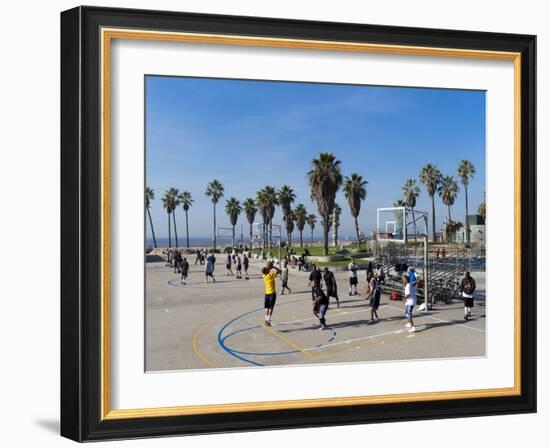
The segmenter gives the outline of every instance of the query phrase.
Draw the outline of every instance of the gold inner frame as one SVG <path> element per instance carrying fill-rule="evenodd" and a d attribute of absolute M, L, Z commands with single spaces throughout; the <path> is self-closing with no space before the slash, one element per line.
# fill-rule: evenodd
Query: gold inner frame
<path fill-rule="evenodd" d="M 521 65 L 521 53 L 476 50 L 327 41 L 186 33 L 148 31 L 129 29 L 102 28 L 101 33 L 101 225 L 101 365 L 101 420 L 192 415 L 218 413 L 294 409 L 406 402 L 510 396 L 521 394 L 521 281 L 518 262 L 521 258 Z M 221 45 L 230 45 L 335 51 L 463 58 L 513 61 L 514 67 L 514 230 L 515 289 L 514 294 L 514 387 L 504 388 L 362 396 L 236 403 L 209 405 L 195 405 L 133 409 L 111 409 L 110 368 L 110 153 L 110 97 L 110 51 L 112 39 L 182 42 Z"/>

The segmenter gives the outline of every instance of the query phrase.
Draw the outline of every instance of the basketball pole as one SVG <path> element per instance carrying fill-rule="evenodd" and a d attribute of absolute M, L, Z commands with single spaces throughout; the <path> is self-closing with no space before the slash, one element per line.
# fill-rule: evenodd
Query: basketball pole
<path fill-rule="evenodd" d="M 428 312 L 430 307 L 429 306 L 429 291 L 428 274 L 429 264 L 428 266 L 429 261 L 428 252 L 428 232 L 427 215 L 424 215 L 425 232 L 423 236 L 424 244 L 424 266 L 423 273 L 424 285 L 425 307 L 425 311 Z"/>

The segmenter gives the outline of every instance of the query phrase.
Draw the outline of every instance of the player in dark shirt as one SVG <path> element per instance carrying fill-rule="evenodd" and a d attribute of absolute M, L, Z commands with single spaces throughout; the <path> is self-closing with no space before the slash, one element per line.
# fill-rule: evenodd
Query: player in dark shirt
<path fill-rule="evenodd" d="M 326 294 L 329 298 L 333 296 L 336 300 L 337 306 L 338 309 L 340 307 L 338 294 L 337 291 L 337 283 L 333 272 L 328 269 L 330 268 L 326 267 L 324 269 L 323 279 L 326 287 Z"/>
<path fill-rule="evenodd" d="M 328 309 L 329 303 L 329 298 L 320 287 L 314 287 L 312 290 L 314 296 L 313 305 L 313 311 L 314 315 L 318 318 L 321 325 L 320 330 L 328 330 L 329 328 L 326 324 L 325 316 Z"/>
<path fill-rule="evenodd" d="M 313 269 L 309 277 L 309 285 L 312 289 L 312 300 L 315 300 L 314 292 L 314 288 L 316 287 L 321 288 L 322 275 L 315 265 L 313 265 Z"/>

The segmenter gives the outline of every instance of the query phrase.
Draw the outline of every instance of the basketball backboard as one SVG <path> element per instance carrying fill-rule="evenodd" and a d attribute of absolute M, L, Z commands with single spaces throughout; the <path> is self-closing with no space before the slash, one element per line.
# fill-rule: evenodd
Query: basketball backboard
<path fill-rule="evenodd" d="M 391 241 L 404 243 L 406 241 L 407 233 L 406 227 L 407 219 L 407 211 L 405 207 L 386 207 L 377 209 L 377 224 L 376 235 L 378 240 L 383 241 Z"/>

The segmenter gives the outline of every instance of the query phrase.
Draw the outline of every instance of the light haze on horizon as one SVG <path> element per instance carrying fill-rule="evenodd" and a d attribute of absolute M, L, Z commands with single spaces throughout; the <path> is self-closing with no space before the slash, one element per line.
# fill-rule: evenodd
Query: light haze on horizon
<path fill-rule="evenodd" d="M 356 172 L 368 181 L 366 201 L 362 203 L 359 224 L 365 235 L 376 228 L 376 208 L 391 206 L 403 197 L 401 188 L 407 178 L 418 178 L 419 170 L 427 163 L 435 163 L 444 175 L 452 175 L 459 181 L 460 191 L 452 209 L 452 218 L 465 222 L 464 190 L 456 174 L 460 159 L 470 159 L 477 171 L 468 188 L 470 214 L 475 214 L 485 191 L 485 161 L 486 141 L 485 92 L 418 88 L 361 86 L 309 83 L 277 82 L 146 76 L 146 184 L 156 192 L 151 211 L 156 237 L 168 237 L 167 217 L 160 198 L 169 187 L 190 191 L 195 201 L 189 212 L 190 237 L 208 237 L 212 235 L 212 202 L 204 194 L 211 179 L 219 179 L 225 187 L 224 196 L 217 205 L 218 226 L 231 227 L 224 209 L 226 200 L 233 196 L 243 201 L 268 184 L 280 189 L 283 184 L 291 185 L 297 197 L 293 206 L 303 202 L 310 213 L 318 214 L 316 205 L 311 202 L 307 177 L 313 159 L 322 151 L 333 152 L 340 161 L 343 176 Z M 347 202 L 341 189 L 336 198 L 342 209 L 339 239 L 355 238 L 355 230 Z M 415 209 L 431 213 L 431 199 L 420 183 L 421 193 Z M 439 232 L 448 210 L 436 194 L 436 228 Z M 184 210 L 179 206 L 176 215 L 180 246 L 185 238 Z M 248 234 L 247 218 L 242 214 L 237 225 L 244 224 L 244 234 Z M 273 222 L 282 223 L 282 211 L 277 207 Z M 314 235 L 321 235 L 320 217 Z M 303 234 L 306 241 L 310 234 L 307 225 Z M 151 237 L 148 220 L 145 237 Z M 298 236 L 297 229 L 292 236 L 295 242 Z"/>

